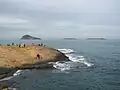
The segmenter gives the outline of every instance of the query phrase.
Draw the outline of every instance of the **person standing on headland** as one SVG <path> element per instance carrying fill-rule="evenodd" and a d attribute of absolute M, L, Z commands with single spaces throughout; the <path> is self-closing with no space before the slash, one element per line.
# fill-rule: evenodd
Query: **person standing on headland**
<path fill-rule="evenodd" d="M 13 41 L 12 46 L 14 46 L 14 42 Z"/>
<path fill-rule="evenodd" d="M 41 46 L 43 46 L 43 43 L 41 43 Z"/>
<path fill-rule="evenodd" d="M 40 60 L 41 59 L 40 54 L 37 54 L 37 59 Z"/>
<path fill-rule="evenodd" d="M 25 47 L 27 45 L 24 44 L 23 46 Z"/>
<path fill-rule="evenodd" d="M 21 46 L 21 44 L 19 44 L 19 49 Z"/>

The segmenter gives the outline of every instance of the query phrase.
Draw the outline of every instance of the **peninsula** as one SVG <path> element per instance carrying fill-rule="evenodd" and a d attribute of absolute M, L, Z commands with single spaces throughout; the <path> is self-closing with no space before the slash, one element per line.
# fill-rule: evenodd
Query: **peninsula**
<path fill-rule="evenodd" d="M 35 37 L 27 34 L 23 36 L 22 35 L 21 40 L 41 40 L 41 38 Z"/>
<path fill-rule="evenodd" d="M 5 77 L 14 74 L 12 73 L 19 69 L 39 69 L 52 68 L 52 65 L 48 64 L 48 62 L 54 62 L 64 60 L 68 60 L 68 56 L 67 58 L 64 54 L 57 50 L 52 48 L 41 46 L 35 46 L 29 45 L 25 47 L 11 46 L 0 46 L 0 78 L 4 78 Z M 37 59 L 37 55 L 39 54 L 41 58 L 39 59 Z"/>

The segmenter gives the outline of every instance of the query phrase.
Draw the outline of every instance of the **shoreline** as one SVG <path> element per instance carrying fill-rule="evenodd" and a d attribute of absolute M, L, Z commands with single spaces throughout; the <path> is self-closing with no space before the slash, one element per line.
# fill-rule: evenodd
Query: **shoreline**
<path fill-rule="evenodd" d="M 13 86 L 13 85 L 18 82 L 15 80 L 15 78 L 20 76 L 21 75 L 28 72 L 24 72 L 24 70 L 30 70 L 31 73 L 33 71 L 31 70 L 35 71 L 33 70 L 45 70 L 43 71 L 49 70 L 53 70 L 53 68 L 44 68 L 46 69 L 22 69 L 22 71 L 17 73 L 18 70 L 14 73 L 13 74 L 6 77 L 0 79 L 0 90 L 4 89 L 7 90 L 5 89 L 9 90 L 10 87 L 10 90 L 14 90 L 14 87 L 15 89 L 16 90 L 20 90 L 17 88 Z M 16 75 L 12 75 L 15 74 L 16 73 Z M 22 72 L 23 70 L 23 74 Z M 13 80 L 12 81 L 12 79 L 13 79 Z"/>

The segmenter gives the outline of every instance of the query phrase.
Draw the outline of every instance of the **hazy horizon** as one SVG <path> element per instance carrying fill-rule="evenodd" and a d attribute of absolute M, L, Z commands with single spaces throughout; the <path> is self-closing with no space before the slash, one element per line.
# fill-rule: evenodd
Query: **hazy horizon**
<path fill-rule="evenodd" d="M 0 39 L 6 39 L 19 38 L 26 34 L 28 34 L 42 38 L 70 38 L 68 37 L 77 38 L 82 38 L 97 37 L 101 37 L 109 39 L 120 39 L 120 34 L 119 36 L 120 30 L 120 1 L 118 0 L 33 0 L 0 0 Z"/>

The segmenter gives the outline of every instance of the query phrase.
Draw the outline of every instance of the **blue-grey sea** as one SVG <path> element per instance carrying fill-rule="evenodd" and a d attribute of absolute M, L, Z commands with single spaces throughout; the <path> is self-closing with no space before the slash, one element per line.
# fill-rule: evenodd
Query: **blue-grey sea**
<path fill-rule="evenodd" d="M 59 50 L 64 53 L 69 57 L 70 61 L 64 62 L 57 62 L 53 63 L 53 67 L 56 69 L 38 70 L 26 70 L 20 71 L 20 73 L 9 80 L 12 82 L 13 82 L 12 87 L 17 87 L 18 89 L 19 90 L 120 90 L 120 40 L 94 40 L 51 40 L 33 41 L 29 41 L 9 40 L 1 40 L 0 43 L 2 44 L 6 44 L 14 42 L 18 44 L 23 42 L 29 44 L 34 42 L 35 43 L 43 43 L 47 46 L 52 47 Z"/>

